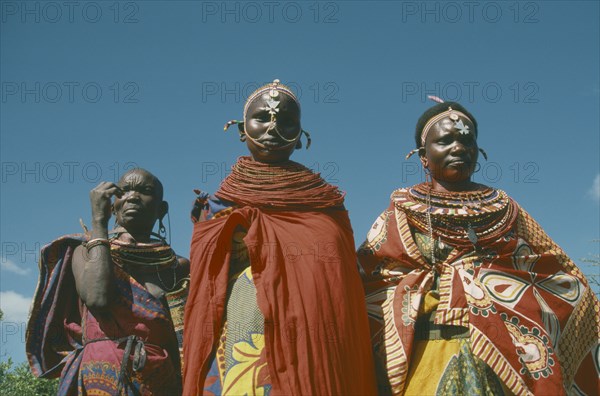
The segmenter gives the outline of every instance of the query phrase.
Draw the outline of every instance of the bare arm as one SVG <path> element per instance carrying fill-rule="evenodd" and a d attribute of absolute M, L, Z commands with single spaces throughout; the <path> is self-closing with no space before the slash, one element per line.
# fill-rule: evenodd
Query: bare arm
<path fill-rule="evenodd" d="M 113 270 L 113 265 L 110 253 L 110 247 L 103 243 L 88 248 L 81 246 L 77 247 L 74 253 L 72 268 L 78 295 L 88 308 L 101 310 L 106 309 L 115 293 L 115 288 Z M 123 194 L 121 189 L 113 183 L 103 182 L 90 192 L 90 198 L 92 210 L 92 228 L 90 241 L 99 238 L 107 240 L 108 235 L 108 222 L 111 216 L 111 196 Z"/>

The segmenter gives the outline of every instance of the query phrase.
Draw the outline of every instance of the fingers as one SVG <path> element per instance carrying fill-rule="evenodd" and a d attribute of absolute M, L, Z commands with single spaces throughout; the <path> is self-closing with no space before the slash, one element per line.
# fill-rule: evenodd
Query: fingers
<path fill-rule="evenodd" d="M 119 187 L 115 185 L 114 186 L 106 190 L 106 194 L 107 192 L 111 198 L 114 195 L 120 198 L 123 196 L 123 190 Z"/>
<path fill-rule="evenodd" d="M 110 182 L 102 182 L 89 192 L 93 221 L 105 227 L 112 214 L 112 196 L 122 197 L 124 193 L 122 189 L 114 183 Z"/>
<path fill-rule="evenodd" d="M 109 199 L 113 196 L 122 197 L 124 192 L 121 188 L 114 183 L 110 182 L 102 182 L 90 192 L 90 196 L 101 197 Z"/>

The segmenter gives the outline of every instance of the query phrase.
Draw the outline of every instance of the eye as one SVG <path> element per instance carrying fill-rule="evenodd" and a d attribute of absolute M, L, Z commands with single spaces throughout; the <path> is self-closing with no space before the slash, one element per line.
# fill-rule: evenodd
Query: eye
<path fill-rule="evenodd" d="M 463 144 L 471 146 L 475 144 L 476 141 L 475 140 L 473 136 L 469 134 L 461 139 L 461 141 Z"/>
<path fill-rule="evenodd" d="M 262 110 L 264 111 L 259 111 L 252 115 L 252 119 L 253 119 L 259 122 L 268 122 L 272 119 L 271 118 L 270 114 L 266 111 Z"/>
<path fill-rule="evenodd" d="M 289 126 L 294 125 L 295 123 L 295 121 L 293 119 L 289 118 L 284 118 L 280 120 L 277 121 L 279 121 L 278 123 L 282 125 Z"/>

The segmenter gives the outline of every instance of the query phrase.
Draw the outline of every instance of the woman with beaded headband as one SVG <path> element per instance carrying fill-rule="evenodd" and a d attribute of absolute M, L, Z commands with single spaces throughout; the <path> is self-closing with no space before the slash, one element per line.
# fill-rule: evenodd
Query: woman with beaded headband
<path fill-rule="evenodd" d="M 352 232 L 342 193 L 303 165 L 288 160 L 293 151 L 301 146 L 300 138 L 303 133 L 300 122 L 300 104 L 291 90 L 276 80 L 251 94 L 245 104 L 243 121 L 230 121 L 225 127 L 238 123 L 241 140 L 246 142 L 252 156 L 239 158 L 215 195 L 199 193 L 192 216 L 195 223 L 191 247 L 191 290 L 185 315 L 184 376 L 184 394 L 252 395 L 257 394 L 288 395 L 363 395 L 375 393 L 375 383 L 364 294 L 356 264 Z"/>
<path fill-rule="evenodd" d="M 599 304 L 587 281 L 577 267 L 528 214 L 504 192 L 471 181 L 478 158 L 477 121 L 463 106 L 454 102 L 442 102 L 428 109 L 418 121 L 416 131 L 416 150 L 429 180 L 409 188 L 400 188 L 392 193 L 390 206 L 378 217 L 358 252 L 359 262 L 363 271 L 380 394 L 407 394 L 445 395 L 450 394 L 598 394 L 600 369 Z"/>
<path fill-rule="evenodd" d="M 183 333 L 183 310 L 189 283 L 189 261 L 176 255 L 161 235 L 151 232 L 158 219 L 160 234 L 164 231 L 162 220 L 168 210 L 168 204 L 163 199 L 163 186 L 155 176 L 143 169 L 133 169 L 122 176 L 118 183 L 102 182 L 90 192 L 92 212 L 92 229 L 83 235 L 64 236 L 44 247 L 41 252 L 40 277 L 27 330 L 26 350 L 33 374 L 47 378 L 60 377 L 58 395 L 88 394 L 127 395 L 179 395 L 182 391 L 180 351 Z M 112 212 L 117 228 L 109 234 L 107 226 Z"/>

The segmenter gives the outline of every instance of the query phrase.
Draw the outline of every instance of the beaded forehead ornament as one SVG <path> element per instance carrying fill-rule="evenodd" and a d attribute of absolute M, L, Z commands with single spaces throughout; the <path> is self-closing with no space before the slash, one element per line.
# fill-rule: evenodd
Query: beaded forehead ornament
<path fill-rule="evenodd" d="M 428 134 L 432 126 L 436 124 L 441 120 L 447 117 L 454 121 L 454 129 L 458 129 L 459 133 L 466 135 L 470 134 L 469 126 L 464 124 L 462 120 L 458 117 L 463 117 L 472 122 L 468 116 L 461 112 L 448 107 L 448 110 L 436 115 L 429 120 L 423 129 L 421 136 L 421 142 L 422 146 L 425 146 L 425 142 Z"/>
<path fill-rule="evenodd" d="M 279 133 L 276 122 L 279 111 L 279 107 L 280 101 L 276 100 L 278 99 L 281 91 L 286 94 L 295 101 L 300 109 L 300 102 L 290 88 L 280 83 L 280 79 L 275 79 L 272 83 L 266 84 L 255 91 L 249 96 L 245 103 L 242 121 L 232 120 L 226 123 L 224 127 L 225 132 L 232 124 L 240 124 L 244 125 L 244 131 L 240 133 L 240 140 L 248 138 L 261 147 L 265 147 L 246 133 L 244 124 L 249 106 L 256 98 L 268 92 L 269 96 L 266 102 L 267 106 L 262 109 L 267 110 L 271 118 L 270 123 L 265 134 L 273 130 L 281 139 L 290 144 L 296 143 L 302 134 L 307 135 L 307 144 L 306 148 L 308 149 L 311 143 L 311 139 L 309 133 L 301 129 L 297 136 L 292 139 L 287 139 Z M 287 147 L 287 145 L 281 148 Z"/>

